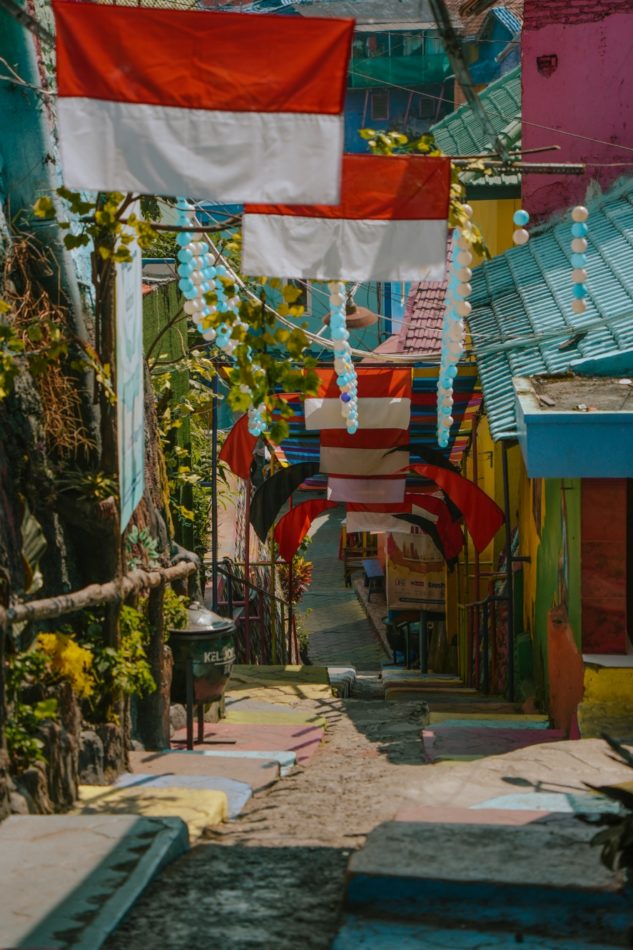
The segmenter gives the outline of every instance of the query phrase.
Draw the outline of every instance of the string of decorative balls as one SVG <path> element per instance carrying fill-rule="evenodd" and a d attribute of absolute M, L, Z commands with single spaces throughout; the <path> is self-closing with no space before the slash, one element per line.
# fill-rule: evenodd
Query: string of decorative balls
<path fill-rule="evenodd" d="M 330 332 L 334 348 L 334 368 L 337 374 L 337 384 L 340 390 L 341 413 L 345 421 L 347 430 L 350 435 L 354 435 L 358 430 L 359 425 L 358 412 L 358 390 L 357 375 L 352 359 L 351 346 L 349 342 L 349 332 L 346 326 L 346 302 L 345 283 L 341 281 L 328 282 L 330 310 Z"/>
<path fill-rule="evenodd" d="M 178 287 L 185 298 L 184 309 L 206 341 L 212 342 L 230 358 L 238 344 L 231 335 L 234 327 L 246 329 L 246 325 L 239 317 L 240 298 L 236 295 L 226 297 L 225 283 L 230 285 L 232 281 L 224 265 L 215 261 L 206 242 L 197 240 L 194 231 L 185 230 L 177 234 L 176 241 L 179 246 L 177 267 L 179 278 Z M 266 426 L 263 416 L 263 406 L 251 407 L 248 412 L 250 433 L 259 437 L 265 430 Z M 194 210 L 184 198 L 179 198 L 176 205 L 178 226 L 188 228 Z M 231 315 L 231 325 L 225 321 L 214 329 L 213 324 L 219 314 Z M 251 390 L 246 386 L 242 386 L 244 393 L 251 395 Z M 214 302 L 209 302 L 208 294 L 214 294 Z"/>
<path fill-rule="evenodd" d="M 470 281 L 472 275 L 471 230 L 470 220 L 473 214 L 472 208 L 468 205 L 464 205 L 463 210 L 468 220 L 464 227 L 454 229 L 449 265 L 448 283 L 442 334 L 442 343 L 437 388 L 437 433 L 438 445 L 444 449 L 449 446 L 450 430 L 454 421 L 452 413 L 453 407 L 453 384 L 458 372 L 457 366 L 464 352 L 465 318 L 469 316 L 472 308 L 468 298 L 472 292 Z"/>
<path fill-rule="evenodd" d="M 579 205 L 573 208 L 571 214 L 572 221 L 571 230 L 571 261 L 573 269 L 571 277 L 573 285 L 572 290 L 572 308 L 575 313 L 580 314 L 585 313 L 587 306 L 586 298 L 588 295 L 588 289 L 586 283 L 588 274 L 586 270 L 588 241 L 587 242 L 589 212 L 587 208 Z"/>
<path fill-rule="evenodd" d="M 571 279 L 573 284 L 571 306 L 575 314 L 583 314 L 587 308 L 586 299 L 589 293 L 586 283 L 588 275 L 586 270 L 588 241 L 587 242 L 589 210 L 585 207 L 580 205 L 574 207 L 571 212 L 571 258 L 572 270 Z M 521 246 L 527 244 L 530 236 L 525 227 L 530 221 L 529 213 L 523 209 L 518 209 L 513 216 L 514 223 L 517 227 L 513 234 L 513 240 L 516 245 Z"/>

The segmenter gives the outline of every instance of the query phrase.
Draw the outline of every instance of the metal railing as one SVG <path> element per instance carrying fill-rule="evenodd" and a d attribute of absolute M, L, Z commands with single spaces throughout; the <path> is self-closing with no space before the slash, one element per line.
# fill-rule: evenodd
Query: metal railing
<path fill-rule="evenodd" d="M 217 600 L 219 612 L 225 611 L 233 619 L 241 634 L 236 645 L 237 659 L 247 663 L 300 663 L 300 656 L 295 615 L 292 604 L 252 580 L 241 575 L 227 567 L 226 562 L 217 564 L 217 574 L 225 580 L 225 596 Z M 255 566 L 267 566 L 262 563 Z"/>
<path fill-rule="evenodd" d="M 477 689 L 486 694 L 491 693 L 491 683 L 496 682 L 496 676 L 498 659 L 495 648 L 491 648 L 491 637 L 494 641 L 497 627 L 498 603 L 508 603 L 508 597 L 504 594 L 490 594 L 482 600 L 457 605 L 465 616 L 466 652 L 466 666 L 465 685 Z M 508 668 L 512 661 L 510 651 L 507 658 Z"/>

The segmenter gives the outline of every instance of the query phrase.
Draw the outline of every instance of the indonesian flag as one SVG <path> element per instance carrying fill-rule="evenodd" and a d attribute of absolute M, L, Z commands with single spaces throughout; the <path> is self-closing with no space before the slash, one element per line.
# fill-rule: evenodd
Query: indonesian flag
<path fill-rule="evenodd" d="M 450 160 L 445 158 L 414 156 L 372 156 L 346 154 L 343 160 L 341 203 L 335 206 L 313 205 L 296 206 L 259 204 L 246 206 L 243 218 L 243 244 L 242 269 L 245 274 L 326 280 L 398 281 L 443 280 L 445 275 L 450 179 Z"/>
<path fill-rule="evenodd" d="M 79 190 L 136 192 L 163 195 L 181 195 L 213 201 L 332 202 L 339 201 L 345 87 L 354 20 L 344 20 L 118 6 L 56 0 L 53 5 L 56 23 L 59 136 L 65 185 Z"/>
<path fill-rule="evenodd" d="M 320 472 L 328 475 L 328 498 L 334 501 L 380 501 L 384 500 L 403 501 L 405 480 L 402 471 L 409 463 L 409 453 L 407 449 L 411 402 L 412 380 L 410 368 L 385 369 L 359 366 L 357 370 L 359 430 L 353 435 L 348 434 L 341 410 L 340 392 L 336 380 L 337 374 L 334 369 L 318 369 L 319 385 L 316 395 L 305 399 L 304 412 L 306 429 L 320 429 Z"/>

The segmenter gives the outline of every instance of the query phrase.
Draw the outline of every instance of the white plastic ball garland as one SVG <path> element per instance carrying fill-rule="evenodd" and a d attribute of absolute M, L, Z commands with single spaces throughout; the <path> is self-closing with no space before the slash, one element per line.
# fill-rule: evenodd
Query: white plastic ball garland
<path fill-rule="evenodd" d="M 571 307 L 575 314 L 582 315 L 587 310 L 587 299 L 589 292 L 586 283 L 588 276 L 586 268 L 587 259 L 586 252 L 588 248 L 588 228 L 587 221 L 589 217 L 589 212 L 587 208 L 579 205 L 573 208 L 571 212 L 572 223 L 570 228 L 572 273 L 571 271 L 572 293 Z"/>
<path fill-rule="evenodd" d="M 212 342 L 228 356 L 232 355 L 238 344 L 232 337 L 232 327 L 246 328 L 238 315 L 240 301 L 237 294 L 227 299 L 222 278 L 228 273 L 223 265 L 215 265 L 213 256 L 209 252 L 209 245 L 204 241 L 197 239 L 194 233 L 186 230 L 178 233 L 176 241 L 179 246 L 178 261 L 179 288 L 185 297 L 184 310 L 207 342 Z M 266 430 L 265 407 L 249 409 L 249 433 L 259 436 Z M 185 198 L 179 198 L 176 205 L 179 227 L 188 228 L 194 209 Z M 208 318 L 215 316 L 219 313 L 233 316 L 232 325 L 224 323 L 216 328 L 209 326 Z M 205 298 L 208 292 L 215 292 L 217 299 L 217 304 L 208 304 Z M 248 395 L 253 395 L 247 386 Z"/>
<path fill-rule="evenodd" d="M 464 326 L 463 317 L 468 316 L 472 308 L 467 298 L 472 292 L 470 281 L 472 274 L 470 266 L 472 262 L 470 235 L 470 224 L 463 229 L 455 229 L 449 267 L 448 286 L 442 336 L 442 346 L 437 387 L 437 437 L 440 448 L 447 449 L 450 439 L 450 430 L 454 420 L 452 415 L 453 397 L 453 381 L 457 374 L 457 364 L 464 351 Z M 467 218 L 472 218 L 472 209 L 466 204 L 463 209 Z"/>
<path fill-rule="evenodd" d="M 341 414 L 346 424 L 347 433 L 354 435 L 358 430 L 357 374 L 353 364 L 349 335 L 346 326 L 346 313 L 345 304 L 346 300 L 345 283 L 341 281 L 332 281 L 328 283 L 330 308 L 330 334 L 334 344 L 334 369 L 337 374 L 337 384 L 340 390 Z"/>

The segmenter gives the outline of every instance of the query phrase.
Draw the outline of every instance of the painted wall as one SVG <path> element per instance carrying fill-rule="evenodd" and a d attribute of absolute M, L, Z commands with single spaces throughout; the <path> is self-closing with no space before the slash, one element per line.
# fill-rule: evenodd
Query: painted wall
<path fill-rule="evenodd" d="M 509 198 L 507 199 L 481 200 L 474 200 L 470 202 L 473 209 L 473 221 L 479 228 L 492 257 L 505 251 L 513 246 L 512 235 L 515 228 L 512 219 L 514 212 L 522 205 L 518 198 Z M 480 259 L 475 258 L 474 266 L 480 263 Z"/>
<path fill-rule="evenodd" d="M 561 623 L 569 626 L 575 647 L 580 650 L 582 628 L 581 605 L 581 568 L 580 547 L 581 525 L 581 482 L 577 480 L 548 479 L 543 481 L 541 503 L 543 508 L 541 533 L 537 557 L 536 598 L 534 605 L 534 624 L 533 641 L 535 678 L 540 698 L 546 701 L 553 672 L 549 667 L 548 627 L 552 608 L 559 608 L 558 616 Z"/>
<path fill-rule="evenodd" d="M 630 149 L 633 144 L 633 71 L 630 67 L 630 46 L 633 33 L 633 7 L 629 0 L 601 0 L 600 4 L 588 0 L 526 0 L 522 41 L 522 144 L 525 149 L 551 145 L 560 145 L 560 151 L 536 156 L 535 161 L 616 163 L 630 161 L 631 153 L 617 147 L 618 143 Z M 544 216 L 555 210 L 583 201 L 590 181 L 597 181 L 604 188 L 627 169 L 589 167 L 583 176 L 527 174 L 523 178 L 524 205 L 533 215 Z"/>
<path fill-rule="evenodd" d="M 627 632 L 627 485 L 625 479 L 582 479 L 582 647 L 583 653 L 604 654 L 626 654 Z"/>

